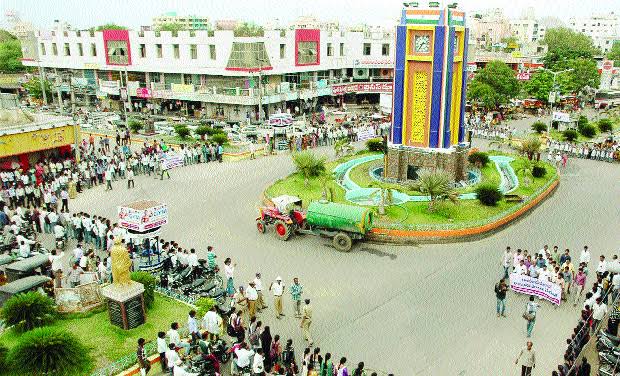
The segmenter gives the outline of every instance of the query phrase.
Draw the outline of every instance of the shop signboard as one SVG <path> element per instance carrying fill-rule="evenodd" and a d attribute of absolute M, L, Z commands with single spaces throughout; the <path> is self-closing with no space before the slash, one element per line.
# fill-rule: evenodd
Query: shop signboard
<path fill-rule="evenodd" d="M 540 298 L 547 300 L 556 305 L 560 305 L 561 300 L 562 288 L 557 284 L 547 281 L 542 280 L 525 275 L 520 275 L 515 273 L 511 273 L 510 278 L 510 286 L 513 291 L 530 295 L 537 296 Z"/>
<path fill-rule="evenodd" d="M 393 59 L 387 58 L 369 58 L 365 59 L 358 59 L 354 60 L 354 66 L 357 68 L 390 68 L 394 66 L 394 62 Z"/>
<path fill-rule="evenodd" d="M 166 204 L 158 204 L 158 205 L 143 209 L 137 209 L 127 206 L 120 206 L 118 209 L 119 225 L 123 228 L 134 231 L 143 232 L 160 227 L 168 223 L 168 209 Z"/>
<path fill-rule="evenodd" d="M 139 87 L 136 90 L 136 96 L 140 98 L 144 98 L 147 99 L 152 97 L 152 92 L 149 88 L 145 88 Z"/>
<path fill-rule="evenodd" d="M 99 80 L 99 90 L 107 94 L 115 95 L 119 95 L 120 93 L 120 85 L 119 81 L 113 81 Z"/>
<path fill-rule="evenodd" d="M 553 121 L 564 122 L 562 123 L 567 123 L 571 122 L 570 115 L 569 113 L 564 112 L 554 111 L 553 114 Z"/>
<path fill-rule="evenodd" d="M 393 84 L 390 82 L 376 82 L 371 83 L 370 82 L 366 83 L 360 83 L 344 84 L 332 85 L 332 95 L 342 95 L 346 93 L 392 93 Z"/>
<path fill-rule="evenodd" d="M 15 155 L 57 148 L 63 146 L 74 144 L 74 128 L 70 125 L 65 126 L 56 126 L 55 128 L 34 130 L 29 132 L 25 132 L 12 134 L 5 134 L 0 137 L 0 158 Z"/>

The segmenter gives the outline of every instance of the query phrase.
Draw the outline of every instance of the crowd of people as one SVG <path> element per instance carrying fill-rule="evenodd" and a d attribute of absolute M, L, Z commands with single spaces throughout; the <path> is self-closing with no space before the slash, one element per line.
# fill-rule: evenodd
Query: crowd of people
<path fill-rule="evenodd" d="M 551 249 L 546 245 L 537 252 L 529 252 L 525 249 L 518 249 L 514 252 L 508 246 L 502 257 L 503 277 L 495 286 L 497 302 L 496 312 L 498 317 L 505 317 L 507 292 L 509 288 L 508 278 L 510 274 L 524 275 L 556 284 L 562 289 L 561 300 L 581 308 L 580 318 L 570 337 L 566 340 L 567 346 L 564 355 L 564 361 L 552 375 L 565 376 L 571 375 L 590 376 L 590 366 L 585 358 L 578 362 L 582 349 L 589 342 L 591 332 L 596 333 L 608 312 L 607 304 L 616 304 L 616 300 L 620 293 L 620 260 L 617 255 L 612 255 L 612 260 L 608 261 L 604 255 L 600 255 L 595 269 L 588 245 L 584 247 L 574 261 L 569 249 L 561 251 L 557 245 Z M 537 313 L 541 307 L 534 296 L 530 296 L 524 310 L 523 317 L 526 321 L 526 337 L 531 337 Z M 535 363 L 535 358 L 532 348 L 532 342 L 528 342 L 527 347 L 522 350 L 517 360 L 522 362 L 522 375 L 529 376 Z M 589 277 L 594 279 L 592 287 L 587 290 L 586 282 Z M 614 332 L 617 333 L 617 325 Z"/>
<path fill-rule="evenodd" d="M 578 158 L 609 162 L 613 162 L 620 159 L 620 152 L 617 144 L 611 143 L 588 143 L 564 142 L 548 139 L 547 144 L 550 153 L 557 153 L 571 157 Z"/>

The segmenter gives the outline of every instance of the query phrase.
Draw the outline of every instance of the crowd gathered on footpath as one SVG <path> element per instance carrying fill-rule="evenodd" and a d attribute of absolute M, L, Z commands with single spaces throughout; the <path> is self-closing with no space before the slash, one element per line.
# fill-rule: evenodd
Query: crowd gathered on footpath
<path fill-rule="evenodd" d="M 570 253 L 570 249 L 561 250 L 556 244 L 551 250 L 547 244 L 538 251 L 531 252 L 526 249 L 518 249 L 514 251 L 508 246 L 504 252 L 502 259 L 503 275 L 494 288 L 497 302 L 496 307 L 497 317 L 506 317 L 507 295 L 510 274 L 523 275 L 542 281 L 554 283 L 560 287 L 562 301 L 575 307 L 580 306 L 580 315 L 576 326 L 566 342 L 567 346 L 563 356 L 563 362 L 552 372 L 552 376 L 589 376 L 591 367 L 586 357 L 579 358 L 583 349 L 590 339 L 590 335 L 595 333 L 600 329 L 609 310 L 608 304 L 615 308 L 611 311 L 617 311 L 617 299 L 620 294 L 620 260 L 615 253 L 610 261 L 601 253 L 595 268 L 590 249 L 586 244 L 578 256 Z M 521 376 L 531 376 L 536 364 L 536 353 L 530 340 L 536 321 L 536 316 L 541 307 L 541 299 L 530 295 L 522 314 L 525 324 L 526 345 L 518 354 L 515 363 L 521 365 Z M 618 323 L 611 325 L 611 319 L 606 332 L 614 336 L 618 334 Z M 593 281 L 591 288 L 586 288 L 588 278 Z"/>
<path fill-rule="evenodd" d="M 55 156 L 41 159 L 29 170 L 1 171 L 2 193 L 0 204 L 0 222 L 3 226 L 3 244 L 16 249 L 16 257 L 27 258 L 41 251 L 40 234 L 47 234 L 55 238 L 55 246 L 48 255 L 51 267 L 40 271 L 52 277 L 52 281 L 39 291 L 53 297 L 55 288 L 74 288 L 80 284 L 85 273 L 90 274 L 99 283 L 112 283 L 112 266 L 110 250 L 117 238 L 129 249 L 133 270 L 139 270 L 140 254 L 129 239 L 127 231 L 107 218 L 82 212 L 70 213 L 69 199 L 85 189 L 105 184 L 105 190 L 113 190 L 118 182 L 125 181 L 128 189 L 135 187 L 134 177 L 138 175 L 155 176 L 162 180 L 168 171 L 162 162 L 168 152 L 174 150 L 162 141 L 145 142 L 138 151 L 131 152 L 129 135 L 117 133 L 114 147 L 110 147 L 110 138 L 104 136 L 96 143 L 92 134 L 79 145 L 81 159 L 78 164 L 72 155 Z M 315 346 L 311 331 L 313 312 L 311 301 L 305 297 L 303 286 L 296 277 L 288 287 L 279 275 L 269 285 L 263 284 L 260 273 L 245 286 L 234 284 L 236 264 L 228 257 L 222 265 L 228 295 L 232 297 L 235 310 L 226 321 L 213 308 L 201 318 L 196 316 L 196 310 L 190 310 L 186 321 L 172 323 L 154 339 L 138 339 L 136 355 L 142 375 L 147 374 L 151 368 L 144 347 L 147 341 L 156 341 L 162 370 L 175 376 L 196 374 L 186 371 L 187 359 L 199 357 L 210 362 L 219 375 L 221 366 L 214 354 L 214 347 L 227 335 L 233 342 L 228 351 L 232 359 L 230 366 L 232 375 L 265 375 L 269 374 L 315 376 L 370 376 L 378 373 L 366 370 L 363 361 L 354 366 L 346 357 L 337 358 Z M 167 268 L 199 265 L 195 249 L 181 248 L 177 242 L 160 239 L 161 255 Z M 287 319 L 289 301 L 292 308 L 289 313 L 298 321 L 306 346 L 302 354 L 296 354 L 292 340 L 271 332 L 267 321 L 274 317 L 278 320 Z M 183 159 L 185 165 L 222 160 L 221 146 L 203 144 L 192 146 L 182 145 L 176 151 Z M 263 312 L 268 308 L 265 297 L 268 293 L 273 296 L 273 313 L 269 315 Z M 212 247 L 208 247 L 207 262 L 214 266 L 217 258 Z M 76 247 L 65 257 L 69 241 L 75 241 Z M 7 282 L 6 275 L 0 271 L 0 285 Z M 188 331 L 187 337 L 179 334 Z"/>

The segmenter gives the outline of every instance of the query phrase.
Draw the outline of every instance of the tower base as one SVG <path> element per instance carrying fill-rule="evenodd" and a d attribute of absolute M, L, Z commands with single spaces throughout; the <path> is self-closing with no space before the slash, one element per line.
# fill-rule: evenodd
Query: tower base
<path fill-rule="evenodd" d="M 399 181 L 417 180 L 420 169 L 441 169 L 447 172 L 452 176 L 454 181 L 459 181 L 466 180 L 467 164 L 468 166 L 467 156 L 469 149 L 461 146 L 455 146 L 449 149 L 437 149 L 410 147 L 399 145 L 390 145 L 387 152 L 386 165 L 384 169 L 384 177 L 390 179 L 395 179 Z"/>

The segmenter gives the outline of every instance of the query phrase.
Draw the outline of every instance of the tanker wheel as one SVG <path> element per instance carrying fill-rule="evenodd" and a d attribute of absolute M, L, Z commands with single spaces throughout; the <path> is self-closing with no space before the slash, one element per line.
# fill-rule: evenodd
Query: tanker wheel
<path fill-rule="evenodd" d="M 256 222 L 256 226 L 259 233 L 264 234 L 266 230 L 266 225 L 265 221 L 261 220 L 257 220 Z"/>
<path fill-rule="evenodd" d="M 337 234 L 333 238 L 332 242 L 334 247 L 339 251 L 345 252 L 349 252 L 351 250 L 352 244 L 352 240 L 348 234 L 341 232 Z"/>
<path fill-rule="evenodd" d="M 291 231 L 290 226 L 283 221 L 282 220 L 277 220 L 279 221 L 276 221 L 274 226 L 276 235 L 280 240 L 287 241 L 291 234 Z"/>

